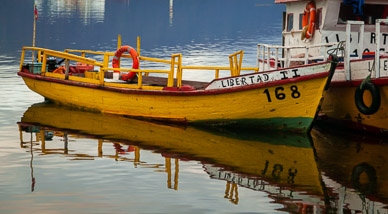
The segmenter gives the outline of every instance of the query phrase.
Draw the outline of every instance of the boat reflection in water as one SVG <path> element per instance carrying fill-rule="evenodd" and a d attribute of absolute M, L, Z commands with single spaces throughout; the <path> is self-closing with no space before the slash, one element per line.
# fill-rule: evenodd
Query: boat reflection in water
<path fill-rule="evenodd" d="M 56 154 L 64 154 L 72 160 L 111 158 L 121 161 L 129 161 L 139 165 L 147 165 L 161 170 L 167 173 L 167 187 L 178 190 L 179 166 L 179 161 L 192 160 L 200 161 L 205 171 L 214 179 L 224 180 L 226 184 L 225 192 L 219 193 L 232 203 L 238 204 L 244 198 L 239 198 L 238 188 L 246 188 L 264 192 L 277 203 L 283 206 L 282 210 L 290 212 L 301 212 L 313 210 L 319 213 L 325 211 L 324 195 L 311 141 L 309 136 L 301 135 L 271 134 L 267 132 L 263 136 L 252 130 L 204 130 L 190 126 L 186 127 L 180 127 L 154 123 L 116 116 L 71 109 L 53 104 L 42 103 L 31 106 L 24 114 L 19 124 L 22 148 L 31 149 L 32 153 L 43 155 Z M 69 144 L 73 141 L 79 141 L 85 137 L 91 139 L 96 139 L 98 143 L 98 155 L 83 154 L 81 150 L 69 150 Z M 143 149 L 160 153 L 165 159 L 164 163 L 152 163 L 139 157 Z M 64 141 L 64 148 L 54 149 L 48 145 L 57 141 Z M 31 134 L 32 139 L 37 138 L 34 144 L 25 141 L 28 135 L 24 132 L 36 133 L 36 137 Z M 105 149 L 107 148 L 115 151 L 113 155 L 105 155 Z M 130 159 L 124 154 L 134 151 L 134 159 Z M 35 179 L 32 173 L 33 185 L 33 191 Z M 106 146 L 113 143 L 113 147 Z M 52 137 L 52 141 L 47 140 Z"/>
<path fill-rule="evenodd" d="M 387 155 L 388 147 L 388 143 L 387 139 L 376 138 L 354 135 L 349 135 L 342 133 L 334 133 L 330 130 L 313 129 L 311 133 L 316 151 L 318 168 L 320 169 L 322 179 L 326 187 L 326 197 L 330 202 L 330 206 L 337 207 L 337 213 L 350 213 L 349 211 L 360 213 L 388 213 L 388 159 Z"/>

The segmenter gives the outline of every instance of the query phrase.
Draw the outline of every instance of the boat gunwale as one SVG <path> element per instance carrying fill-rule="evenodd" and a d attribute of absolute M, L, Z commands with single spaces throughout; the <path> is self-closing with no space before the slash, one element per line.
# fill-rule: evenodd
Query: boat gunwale
<path fill-rule="evenodd" d="M 330 84 L 330 87 L 334 87 L 338 88 L 343 87 L 356 87 L 360 85 L 365 80 L 363 79 L 358 79 L 356 80 L 349 80 L 351 81 L 343 80 L 339 80 L 341 81 L 336 80 L 332 80 Z M 384 86 L 388 85 L 388 77 L 382 77 L 378 78 L 371 78 L 370 81 L 374 84 L 378 86 Z"/>
<path fill-rule="evenodd" d="M 203 95 L 208 95 L 230 93 L 250 90 L 274 86 L 287 84 L 289 83 L 305 81 L 325 77 L 330 75 L 330 68 L 325 71 L 313 74 L 297 77 L 267 82 L 262 82 L 250 85 L 241 86 L 229 88 L 215 89 L 204 90 L 204 89 L 197 90 L 183 91 L 179 91 L 177 87 L 166 87 L 162 90 L 148 90 L 142 89 L 122 88 L 95 84 L 55 78 L 42 76 L 37 74 L 33 74 L 24 72 L 19 72 L 17 73 L 19 76 L 37 80 L 56 83 L 88 88 L 97 89 L 128 94 L 138 94 L 161 95 L 184 95 L 188 96 Z M 279 71 L 298 68 L 330 63 L 329 61 L 293 67 L 271 71 L 265 72 L 262 73 L 270 73 L 275 71 Z M 240 77 L 257 74 L 262 74 L 260 73 L 252 73 L 237 76 L 235 77 Z M 208 84 L 210 85 L 213 81 L 218 80 L 228 79 L 234 77 L 226 77 L 213 80 Z"/>

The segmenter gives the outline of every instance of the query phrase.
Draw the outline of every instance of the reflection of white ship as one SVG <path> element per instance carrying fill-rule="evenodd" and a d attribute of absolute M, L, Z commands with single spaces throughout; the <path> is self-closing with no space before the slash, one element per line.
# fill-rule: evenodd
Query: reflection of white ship
<path fill-rule="evenodd" d="M 51 17 L 68 17 L 75 13 L 79 13 L 79 17 L 83 20 L 84 24 L 88 24 L 90 22 L 100 22 L 104 21 L 105 7 L 105 0 L 50 0 L 46 1 L 40 0 L 36 0 L 36 4 L 38 9 L 46 7 L 49 9 L 42 11 L 41 15 Z"/>
<path fill-rule="evenodd" d="M 388 214 L 388 209 L 385 207 L 386 205 L 377 201 L 373 201 L 360 194 L 356 191 L 354 189 L 348 188 L 340 184 L 326 176 L 322 174 L 322 179 L 328 189 L 329 188 L 331 190 L 330 197 L 333 198 L 338 198 L 334 201 L 331 201 L 331 206 L 336 207 L 341 207 L 344 209 L 338 209 L 337 212 L 338 214 L 347 213 L 348 210 L 357 211 L 356 213 L 381 214 Z"/>
<path fill-rule="evenodd" d="M 173 0 L 170 0 L 169 3 L 169 23 L 171 27 L 173 23 Z"/>
<path fill-rule="evenodd" d="M 326 191 L 332 207 L 341 207 L 338 213 L 349 211 L 356 213 L 388 213 L 387 205 L 388 203 L 388 164 L 386 153 L 388 146 L 383 139 L 364 136 L 362 137 L 354 135 L 346 136 L 343 132 L 339 133 L 334 130 L 321 130 L 313 129 L 311 133 L 313 140 L 317 158 L 317 163 L 320 170 L 322 179 L 327 191 Z"/>

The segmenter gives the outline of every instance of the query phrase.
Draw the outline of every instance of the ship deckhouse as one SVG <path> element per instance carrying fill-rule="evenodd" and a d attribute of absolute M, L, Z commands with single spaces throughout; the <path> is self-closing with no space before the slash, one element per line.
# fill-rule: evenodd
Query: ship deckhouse
<path fill-rule="evenodd" d="M 338 42 L 346 40 L 346 22 L 350 20 L 355 21 L 364 21 L 364 29 L 363 48 L 362 53 L 371 52 L 375 49 L 376 35 L 375 23 L 377 19 L 384 19 L 388 18 L 388 1 L 384 0 L 365 0 L 363 5 L 361 1 L 353 0 L 315 0 L 315 27 L 313 35 L 310 39 L 301 39 L 303 18 L 305 8 L 309 1 L 303 0 L 276 0 L 275 3 L 282 3 L 286 4 L 286 11 L 284 15 L 283 41 L 283 45 L 287 46 L 313 44 Z M 360 37 L 360 26 L 352 26 L 351 45 L 351 55 L 359 55 L 358 45 Z M 381 51 L 387 52 L 383 46 L 387 44 L 388 37 L 388 33 L 382 33 L 380 38 L 381 40 Z M 381 25 L 381 32 L 388 32 L 388 26 Z"/>

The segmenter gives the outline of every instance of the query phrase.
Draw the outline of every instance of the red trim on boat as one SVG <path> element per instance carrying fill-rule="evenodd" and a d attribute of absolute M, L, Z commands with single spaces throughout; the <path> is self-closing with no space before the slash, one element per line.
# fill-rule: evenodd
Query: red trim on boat
<path fill-rule="evenodd" d="M 388 130 L 381 128 L 364 124 L 349 120 L 336 119 L 328 117 L 327 115 L 323 114 L 319 114 L 317 118 L 316 123 L 318 126 L 326 126 L 331 128 L 336 127 L 340 129 L 351 131 L 357 130 L 358 131 L 362 133 L 383 136 L 388 136 Z"/>
<path fill-rule="evenodd" d="M 353 80 L 351 81 L 333 81 L 330 83 L 330 87 L 356 87 L 360 85 L 363 80 Z M 384 77 L 376 79 L 371 79 L 371 82 L 375 84 L 376 85 L 380 86 L 384 85 L 388 85 L 388 77 Z"/>

